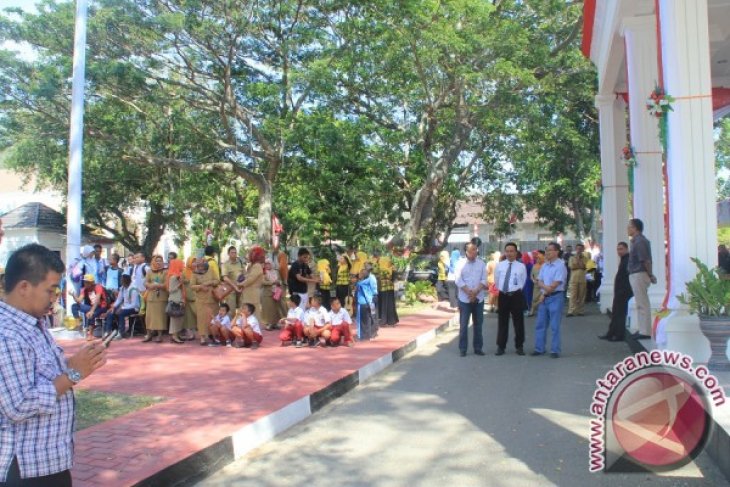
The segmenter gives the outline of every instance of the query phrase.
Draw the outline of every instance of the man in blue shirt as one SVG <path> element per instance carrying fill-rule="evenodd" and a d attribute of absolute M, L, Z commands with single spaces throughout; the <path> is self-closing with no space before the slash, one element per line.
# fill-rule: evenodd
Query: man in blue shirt
<path fill-rule="evenodd" d="M 468 328 L 470 316 L 473 324 L 473 346 L 475 355 L 484 355 L 483 346 L 482 323 L 483 325 L 485 289 L 487 288 L 486 263 L 478 257 L 478 248 L 473 242 L 466 245 L 466 259 L 459 261 L 455 274 L 455 283 L 458 289 L 458 296 L 460 316 L 459 347 L 461 358 L 466 356 L 468 345 Z"/>
<path fill-rule="evenodd" d="M 541 293 L 539 302 L 543 305 L 539 306 L 536 324 L 535 349 L 531 355 L 535 356 L 544 355 L 546 346 L 547 328 L 549 324 L 552 335 L 551 352 L 551 358 L 558 358 L 561 352 L 560 339 L 560 328 L 563 310 L 565 302 L 564 294 L 567 277 L 567 269 L 563 260 L 559 258 L 560 248 L 559 243 L 551 242 L 546 249 L 546 261 L 540 270 L 537 286 Z"/>

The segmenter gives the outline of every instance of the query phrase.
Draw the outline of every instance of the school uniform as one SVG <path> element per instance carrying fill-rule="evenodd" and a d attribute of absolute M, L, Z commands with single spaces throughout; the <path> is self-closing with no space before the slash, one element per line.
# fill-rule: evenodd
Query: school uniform
<path fill-rule="evenodd" d="M 292 341 L 295 336 L 300 343 L 303 339 L 303 329 L 304 313 L 301 308 L 297 307 L 293 308 L 290 308 L 286 317 L 286 324 L 279 336 L 282 342 L 287 342 Z"/>
<path fill-rule="evenodd" d="M 248 346 L 252 345 L 253 341 L 257 342 L 259 344 L 263 341 L 263 337 L 260 326 L 259 322 L 254 315 L 246 317 L 246 324 L 251 327 L 253 334 L 253 340 L 249 339 L 244 333 L 242 339 L 244 343 L 244 346 Z M 244 321 L 242 316 L 236 320 L 235 324 L 243 330 L 244 326 L 243 323 Z"/>
<path fill-rule="evenodd" d="M 331 330 L 330 343 L 333 345 L 338 345 L 341 339 L 344 338 L 344 343 L 347 344 L 352 342 L 351 330 L 352 320 L 348 312 L 343 307 L 338 312 L 330 311 L 329 314 L 329 320 L 331 324 Z"/>

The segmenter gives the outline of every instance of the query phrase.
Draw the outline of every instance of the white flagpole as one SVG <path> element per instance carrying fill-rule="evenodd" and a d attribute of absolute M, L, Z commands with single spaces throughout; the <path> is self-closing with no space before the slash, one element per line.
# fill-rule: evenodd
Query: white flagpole
<path fill-rule="evenodd" d="M 73 63 L 72 98 L 70 126 L 68 175 L 66 264 L 70 265 L 80 255 L 81 239 L 82 195 L 82 164 L 84 100 L 85 72 L 85 62 L 87 15 L 87 0 L 76 0 L 75 33 L 74 44 Z M 71 299 L 66 299 L 67 314 L 70 316 Z M 72 289 L 70 280 L 67 280 L 67 291 Z"/>

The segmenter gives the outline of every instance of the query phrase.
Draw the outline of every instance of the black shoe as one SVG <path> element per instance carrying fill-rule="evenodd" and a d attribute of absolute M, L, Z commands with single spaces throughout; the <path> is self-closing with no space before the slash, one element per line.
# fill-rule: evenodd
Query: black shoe
<path fill-rule="evenodd" d="M 609 340 L 609 341 L 614 337 L 612 336 L 607 334 L 605 335 L 598 336 L 599 339 L 604 340 Z"/>
<path fill-rule="evenodd" d="M 569 313 L 565 316 L 568 317 L 572 317 L 575 316 L 571 313 Z"/>
<path fill-rule="evenodd" d="M 530 355 L 533 356 L 539 356 L 544 355 L 544 352 L 533 351 Z"/>
<path fill-rule="evenodd" d="M 522 348 L 518 348 L 516 351 L 516 354 L 522 356 L 526 355 L 525 354 L 524 350 Z"/>
<path fill-rule="evenodd" d="M 496 351 L 495 355 L 498 356 L 504 355 L 505 351 L 504 349 L 500 348 Z"/>
<path fill-rule="evenodd" d="M 466 357 L 466 352 L 464 351 L 460 351 L 460 357 Z"/>
<path fill-rule="evenodd" d="M 622 338 L 617 337 L 613 336 L 610 336 L 612 337 L 608 338 L 608 341 L 613 342 L 622 342 L 625 340 Z"/>
<path fill-rule="evenodd" d="M 651 337 L 652 336 L 642 334 L 638 332 L 633 334 L 632 333 L 632 338 L 639 340 L 642 339 L 650 339 Z"/>
<path fill-rule="evenodd" d="M 550 357 L 555 359 L 559 358 L 560 355 L 557 353 L 552 353 L 551 352 Z"/>
<path fill-rule="evenodd" d="M 478 350 L 477 352 L 475 349 L 474 354 L 480 356 L 484 356 L 485 354 L 482 350 Z"/>

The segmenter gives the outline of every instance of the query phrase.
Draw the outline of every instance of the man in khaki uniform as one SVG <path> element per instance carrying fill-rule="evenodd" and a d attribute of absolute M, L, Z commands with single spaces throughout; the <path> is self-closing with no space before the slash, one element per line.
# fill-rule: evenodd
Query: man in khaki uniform
<path fill-rule="evenodd" d="M 569 307 L 567 316 L 579 315 L 580 316 L 584 315 L 584 306 L 586 295 L 586 290 L 587 286 L 586 279 L 586 267 L 587 261 L 585 253 L 585 248 L 583 244 L 577 244 L 575 254 L 570 257 L 568 265 L 570 270 L 569 293 Z"/>

